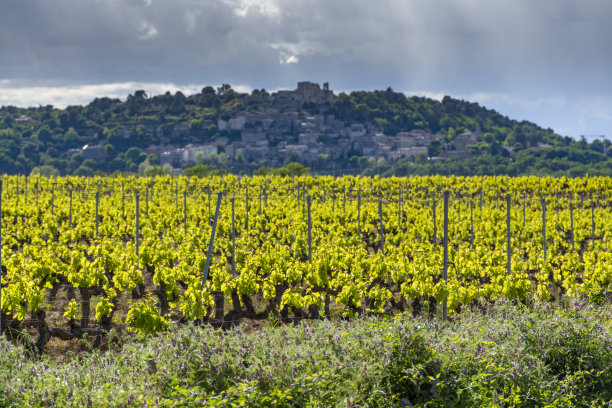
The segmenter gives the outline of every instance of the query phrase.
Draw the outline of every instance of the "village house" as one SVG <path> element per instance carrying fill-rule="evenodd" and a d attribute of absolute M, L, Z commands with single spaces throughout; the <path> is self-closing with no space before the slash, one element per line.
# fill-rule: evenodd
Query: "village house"
<path fill-rule="evenodd" d="M 402 148 L 409 148 L 415 146 L 416 146 L 416 140 L 406 132 L 400 132 L 396 134 L 396 135 L 393 139 L 393 143 L 394 145 L 397 149 Z"/>
<path fill-rule="evenodd" d="M 381 144 L 388 144 L 389 142 L 389 136 L 385 135 L 382 133 L 376 133 L 374 136 L 374 142 Z"/>
<path fill-rule="evenodd" d="M 21 116 L 15 119 L 15 123 L 20 125 L 33 124 L 37 123 L 37 121 L 33 119 L 26 115 L 21 115 Z"/>
<path fill-rule="evenodd" d="M 310 122 L 300 122 L 300 125 L 299 132 L 304 133 L 316 133 L 320 132 L 321 127 L 314 123 Z"/>
<path fill-rule="evenodd" d="M 277 106 L 293 107 L 298 108 L 300 104 L 305 103 L 321 104 L 328 103 L 333 103 L 334 94 L 329 88 L 329 83 L 324 83 L 322 88 L 319 84 L 306 81 L 298 82 L 297 89 L 292 91 L 281 90 L 272 95 L 274 105 Z"/>
<path fill-rule="evenodd" d="M 91 146 L 93 145 L 85 145 L 81 150 L 81 152 L 83 159 L 92 159 L 98 161 L 105 161 L 106 157 L 105 151 L 103 146 L 99 145 Z"/>
<path fill-rule="evenodd" d="M 304 145 L 287 144 L 284 149 L 279 149 L 279 153 L 283 153 L 285 154 L 294 151 L 301 157 L 302 157 L 304 153 L 308 150 L 308 146 Z"/>
<path fill-rule="evenodd" d="M 318 84 L 306 81 L 298 82 L 298 87 L 295 92 L 297 101 L 302 102 L 313 103 L 317 104 L 330 103 L 330 105 L 333 101 L 333 91 L 329 91 L 329 85 L 327 82 L 323 84 L 323 88 Z"/>
<path fill-rule="evenodd" d="M 344 133 L 343 136 L 346 135 L 345 124 L 345 122 L 341 120 L 335 119 L 333 115 L 329 115 L 325 122 L 324 129 L 327 133 L 334 133 L 339 134 L 342 132 Z"/>
<path fill-rule="evenodd" d="M 458 158 L 462 159 L 467 158 L 471 156 L 471 152 L 468 150 L 449 150 L 445 152 L 444 151 L 443 157 L 448 158 Z"/>
<path fill-rule="evenodd" d="M 298 143 L 301 145 L 305 145 L 309 146 L 318 144 L 319 134 L 317 133 L 300 133 L 298 137 Z"/>
<path fill-rule="evenodd" d="M 228 146 L 229 139 L 226 137 L 217 137 L 213 142 L 213 144 L 219 148 L 224 148 L 227 144 Z"/>
<path fill-rule="evenodd" d="M 389 150 L 386 154 L 385 158 L 386 158 L 387 161 L 392 162 L 396 161 L 402 158 L 401 152 L 397 150 Z"/>
<path fill-rule="evenodd" d="M 180 165 L 183 160 L 184 148 L 176 148 L 178 149 L 167 150 L 162 152 L 160 156 L 160 163 L 162 166 L 168 164 L 173 165 Z"/>
<path fill-rule="evenodd" d="M 367 131 L 364 125 L 360 123 L 353 123 L 355 124 L 351 124 L 348 130 L 348 134 L 351 139 L 357 139 L 362 137 L 366 135 Z"/>
<path fill-rule="evenodd" d="M 397 148 L 407 148 L 419 146 L 429 146 L 432 141 L 436 139 L 435 135 L 428 131 L 419 129 L 415 129 L 408 132 L 400 132 L 393 138 L 393 142 Z"/>
<path fill-rule="evenodd" d="M 368 156 L 376 156 L 378 151 L 378 145 L 369 138 L 364 137 L 356 140 L 355 146 L 363 155 Z"/>
<path fill-rule="evenodd" d="M 296 98 L 295 91 L 281 90 L 279 90 L 275 95 L 274 93 L 273 103 L 276 105 L 284 106 L 288 105 L 297 104 L 297 100 Z"/>
<path fill-rule="evenodd" d="M 268 131 L 271 127 L 274 122 L 274 119 L 271 117 L 265 117 L 261 119 L 262 130 L 263 129 L 264 131 Z"/>
<path fill-rule="evenodd" d="M 244 116 L 239 116 L 235 118 L 231 118 L 229 121 L 229 125 L 228 125 L 230 130 L 241 130 L 244 128 L 246 121 L 246 117 Z"/>
<path fill-rule="evenodd" d="M 460 134 L 456 136 L 454 140 L 453 139 L 454 150 L 462 151 L 467 150 L 466 147 L 470 145 L 476 145 L 483 140 L 479 130 L 473 132 L 465 132 Z"/>
<path fill-rule="evenodd" d="M 250 144 L 255 144 L 263 140 L 267 141 L 267 138 L 266 133 L 257 131 L 256 130 L 252 130 L 248 129 L 250 130 L 243 130 L 241 134 L 241 139 L 242 143 L 249 145 Z"/>
<path fill-rule="evenodd" d="M 388 157 L 390 150 L 391 152 L 391 148 L 389 145 L 382 143 L 374 143 L 377 145 L 378 155 L 386 158 Z"/>
<path fill-rule="evenodd" d="M 413 146 L 415 147 L 403 148 L 398 149 L 399 154 L 401 158 L 405 158 L 416 157 L 418 154 L 423 153 L 426 155 L 428 154 L 428 148 L 424 146 Z"/>
<path fill-rule="evenodd" d="M 183 149 L 182 158 L 183 162 L 191 161 L 195 160 L 197 155 L 201 153 L 206 158 L 212 155 L 218 153 L 218 149 L 216 145 L 197 145 L 189 144 Z"/>
<path fill-rule="evenodd" d="M 241 142 L 234 142 L 234 143 L 226 145 L 224 148 L 225 152 L 229 159 L 230 158 L 235 159 L 237 151 L 240 150 L 244 151 L 247 149 L 247 145 Z"/>
<path fill-rule="evenodd" d="M 265 146 L 261 146 L 249 147 L 244 150 L 245 155 L 248 160 L 252 160 L 257 161 L 262 159 L 266 159 L 268 157 L 269 149 L 267 145 Z"/>
<path fill-rule="evenodd" d="M 257 147 L 269 147 L 269 142 L 267 139 L 263 139 L 255 142 L 252 146 Z"/>
<path fill-rule="evenodd" d="M 175 150 L 177 147 L 173 145 L 162 146 L 160 145 L 153 145 L 148 147 L 143 151 L 148 155 L 152 154 L 157 155 L 159 158 L 163 152 L 168 151 Z"/>
<path fill-rule="evenodd" d="M 129 139 L 131 137 L 131 133 L 129 130 L 122 128 L 117 128 L 116 131 L 117 135 L 125 139 Z"/>
<path fill-rule="evenodd" d="M 229 122 L 225 120 L 221 119 L 218 119 L 217 124 L 217 128 L 219 132 L 224 131 L 229 129 Z"/>

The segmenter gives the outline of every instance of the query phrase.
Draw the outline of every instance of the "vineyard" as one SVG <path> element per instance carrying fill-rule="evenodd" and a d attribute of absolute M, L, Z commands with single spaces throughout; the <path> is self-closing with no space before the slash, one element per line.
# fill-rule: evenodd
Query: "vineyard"
<path fill-rule="evenodd" d="M 385 178 L 269 177 L 238 178 L 231 176 L 212 178 L 56 178 L 3 176 L 1 187 L 1 331 L 41 354 L 51 338 L 66 340 L 95 335 L 94 345 L 112 328 L 125 327 L 148 334 L 176 324 L 203 320 L 217 327 L 231 327 L 243 319 L 271 319 L 279 323 L 311 319 L 351 319 L 361 315 L 391 315 L 403 312 L 447 318 L 463 308 L 477 308 L 501 297 L 525 303 L 535 300 L 558 302 L 577 297 L 598 305 L 612 297 L 612 180 L 608 178 L 571 179 L 490 177 L 478 178 L 442 177 Z"/>

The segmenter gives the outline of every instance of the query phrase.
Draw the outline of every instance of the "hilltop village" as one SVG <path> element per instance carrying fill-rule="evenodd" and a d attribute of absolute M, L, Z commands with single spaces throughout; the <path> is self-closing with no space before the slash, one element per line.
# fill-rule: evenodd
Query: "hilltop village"
<path fill-rule="evenodd" d="M 378 160 L 382 158 L 391 163 L 403 158 L 415 157 L 420 154 L 427 157 L 432 148 L 441 145 L 441 137 L 427 130 L 415 129 L 390 135 L 385 134 L 382 129 L 370 122 L 344 121 L 324 112 L 333 103 L 334 94 L 326 82 L 322 85 L 310 82 L 299 82 L 296 90 L 252 96 L 247 99 L 247 107 L 266 106 L 257 112 L 244 111 L 232 117 L 219 118 L 216 123 L 218 132 L 212 143 L 199 145 L 191 144 L 184 146 L 149 146 L 145 153 L 158 155 L 161 164 L 177 166 L 196 159 L 198 155 L 208 156 L 223 153 L 231 160 L 250 162 L 268 161 L 270 166 L 278 166 L 291 161 L 298 161 L 308 165 L 330 162 L 347 158 L 352 155 Z M 479 128 L 474 131 L 461 133 L 443 151 L 445 157 L 467 157 L 471 152 L 465 148 L 483 140 Z M 178 123 L 175 129 L 177 133 L 190 132 L 189 122 Z M 231 140 L 227 133 L 239 134 L 239 138 Z M 87 147 L 82 153 L 87 154 Z"/>
<path fill-rule="evenodd" d="M 124 173 L 155 174 L 186 172 L 199 176 L 229 172 L 252 175 L 255 171 L 278 171 L 293 162 L 320 174 L 406 175 L 415 174 L 551 174 L 575 176 L 585 174 L 609 174 L 610 141 L 603 139 L 590 142 L 565 137 L 526 121 L 516 121 L 477 104 L 445 96 L 441 101 L 395 92 L 391 89 L 334 94 L 327 83 L 298 82 L 296 89 L 268 92 L 261 88 L 242 94 L 226 84 L 216 88 L 207 85 L 198 93 L 186 96 L 179 92 L 151 96 L 139 89 L 123 100 L 104 97 L 95 99 L 86 106 L 69 106 L 61 110 L 49 105 L 30 108 L 0 106 L 0 171 L 10 174 L 81 175 Z"/>

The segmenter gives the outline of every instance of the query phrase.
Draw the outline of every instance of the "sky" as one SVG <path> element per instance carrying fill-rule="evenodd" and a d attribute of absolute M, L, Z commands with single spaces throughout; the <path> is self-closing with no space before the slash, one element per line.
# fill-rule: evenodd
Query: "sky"
<path fill-rule="evenodd" d="M 139 88 L 151 95 L 180 90 L 187 95 L 199 92 L 204 86 L 228 83 L 237 91 L 295 89 L 298 81 L 328 82 L 334 93 L 392 88 L 409 96 L 418 95 L 440 99 L 445 95 L 476 102 L 514 119 L 530 121 L 563 135 L 612 138 L 612 0 L 178 0 L 0 0 L 0 105 L 24 106 L 86 104 L 98 96 L 125 98 Z"/>

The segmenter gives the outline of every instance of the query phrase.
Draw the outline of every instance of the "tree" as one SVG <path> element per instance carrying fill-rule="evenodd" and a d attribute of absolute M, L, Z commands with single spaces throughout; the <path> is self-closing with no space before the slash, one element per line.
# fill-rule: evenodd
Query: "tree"
<path fill-rule="evenodd" d="M 54 167 L 50 165 L 45 165 L 41 166 L 38 166 L 33 168 L 30 174 L 31 175 L 40 175 L 46 177 L 60 176 L 60 174 L 59 170 Z"/>
<path fill-rule="evenodd" d="M 229 84 L 222 84 L 222 86 L 217 88 L 217 94 L 220 96 L 224 97 L 230 95 L 231 95 L 235 92 Z"/>
<path fill-rule="evenodd" d="M 204 128 L 205 122 L 201 119 L 192 119 L 189 124 L 190 130 L 190 134 L 193 136 L 200 136 L 204 133 L 205 127 Z"/>
<path fill-rule="evenodd" d="M 139 159 L 142 152 L 139 148 L 135 147 L 131 147 L 126 151 L 125 155 L 125 159 L 132 162 L 137 164 L 139 163 Z"/>
<path fill-rule="evenodd" d="M 151 154 L 149 155 L 148 155 L 146 160 L 147 160 L 154 166 L 159 166 L 160 164 L 160 157 L 155 154 Z"/>
<path fill-rule="evenodd" d="M 428 153 L 427 153 L 429 157 L 434 157 L 439 155 L 441 150 L 441 141 L 439 140 L 433 140 L 428 147 Z"/>
<path fill-rule="evenodd" d="M 145 171 L 144 176 L 148 177 L 161 176 L 170 174 L 172 171 L 172 167 L 168 165 L 161 166 L 155 165 Z"/>
<path fill-rule="evenodd" d="M 246 159 L 245 154 L 243 149 L 237 149 L 235 153 L 235 160 L 239 163 L 246 163 Z"/>
<path fill-rule="evenodd" d="M 284 159 L 284 164 L 288 164 L 292 162 L 298 162 L 302 159 L 301 158 L 298 152 L 294 150 L 290 150 L 286 152 Z"/>
<path fill-rule="evenodd" d="M 81 141 L 79 134 L 78 134 L 74 128 L 70 127 L 66 132 L 64 135 L 63 139 L 64 147 L 68 149 L 76 147 L 80 145 Z"/>
<path fill-rule="evenodd" d="M 278 169 L 275 173 L 284 176 L 299 176 L 309 174 L 310 168 L 306 167 L 299 163 L 295 162 L 291 162 L 284 167 Z"/>
<path fill-rule="evenodd" d="M 202 178 L 214 175 L 220 175 L 225 174 L 225 170 L 215 168 L 215 166 L 210 164 L 198 164 L 194 166 L 186 168 L 183 174 L 188 177 L 198 177 Z"/>
<path fill-rule="evenodd" d="M 200 151 L 198 152 L 197 152 L 194 158 L 194 161 L 198 164 L 203 164 L 206 160 L 206 156 L 204 152 Z"/>
<path fill-rule="evenodd" d="M 35 162 L 38 162 L 38 153 L 39 149 L 36 143 L 27 142 L 21 146 L 21 154 L 25 157 Z"/>
<path fill-rule="evenodd" d="M 11 128 L 13 126 L 14 122 L 13 117 L 10 115 L 5 115 L 3 119 L 3 127 L 7 128 Z"/>
<path fill-rule="evenodd" d="M 317 163 L 319 167 L 320 168 L 324 168 L 328 166 L 329 164 L 329 155 L 324 153 L 319 153 L 317 157 Z"/>
<path fill-rule="evenodd" d="M 50 129 L 49 126 L 45 125 L 39 129 L 37 136 L 39 141 L 46 144 L 52 141 L 52 134 Z"/>
<path fill-rule="evenodd" d="M 83 162 L 83 158 L 81 153 L 76 153 L 72 155 L 69 162 L 69 166 L 74 169 L 75 169 Z"/>
<path fill-rule="evenodd" d="M 59 154 L 58 150 L 53 147 L 49 147 L 44 153 L 50 157 L 56 158 L 60 155 Z"/>
<path fill-rule="evenodd" d="M 351 167 L 359 167 L 359 160 L 360 156 L 356 155 L 352 155 L 354 156 L 350 156 L 349 161 Z"/>
<path fill-rule="evenodd" d="M 425 153 L 418 153 L 415 158 L 415 163 L 422 164 L 423 164 L 427 163 L 428 159 L 427 154 Z"/>
<path fill-rule="evenodd" d="M 216 164 L 221 167 L 227 167 L 228 163 L 228 158 L 226 154 L 227 153 L 222 152 L 218 154 L 217 155 L 216 160 Z"/>
<path fill-rule="evenodd" d="M 81 165 L 72 173 L 76 176 L 89 177 L 93 176 L 94 172 L 93 169 L 87 166 Z"/>
<path fill-rule="evenodd" d="M 115 149 L 113 145 L 111 144 L 107 144 L 104 146 L 104 150 L 105 154 L 107 160 L 111 160 L 114 157 L 115 153 Z"/>
<path fill-rule="evenodd" d="M 370 164 L 369 161 L 368 157 L 364 156 L 360 156 L 357 161 L 358 165 L 361 169 L 365 169 Z"/>
<path fill-rule="evenodd" d="M 127 99 L 128 101 L 132 100 L 141 101 L 146 99 L 147 97 L 147 95 L 145 91 L 143 90 L 136 90 L 134 93 L 134 95 L 129 95 Z"/>

